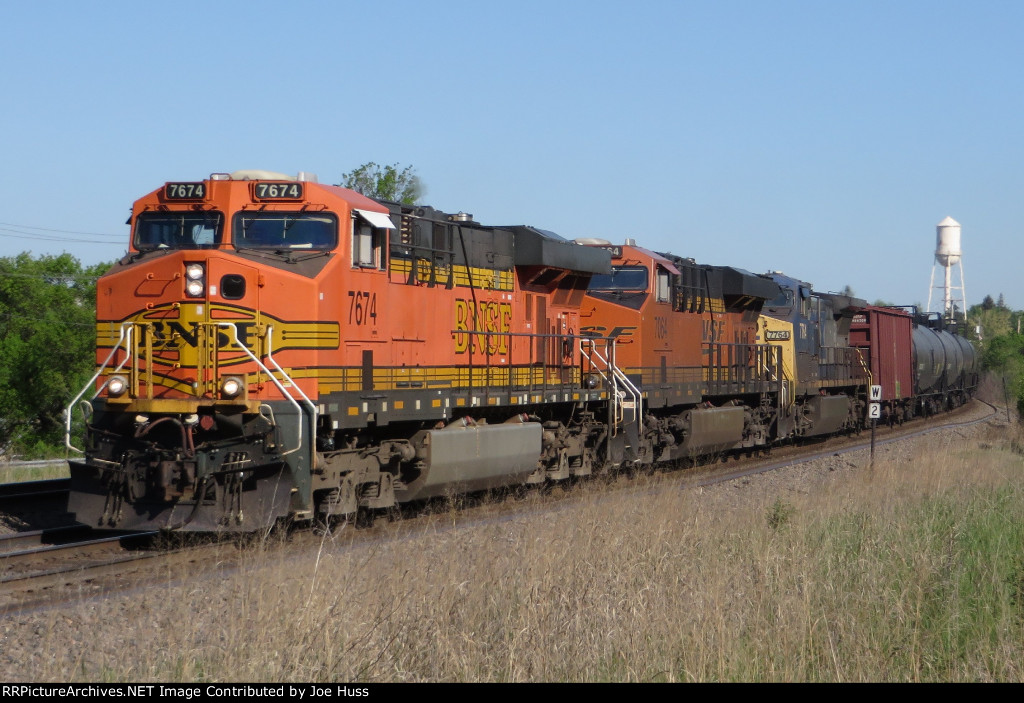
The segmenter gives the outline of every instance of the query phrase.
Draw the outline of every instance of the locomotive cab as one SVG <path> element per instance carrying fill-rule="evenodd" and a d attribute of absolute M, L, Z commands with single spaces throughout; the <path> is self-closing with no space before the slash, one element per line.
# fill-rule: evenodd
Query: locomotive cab
<path fill-rule="evenodd" d="M 376 285 L 366 277 L 385 276 L 388 232 L 394 228 L 384 206 L 350 191 L 269 172 L 215 174 L 203 182 L 167 183 L 132 206 L 130 252 L 103 277 L 97 287 L 97 375 L 92 399 L 83 401 L 87 424 L 85 459 L 71 462 L 73 489 L 70 509 L 105 527 L 124 529 L 147 527 L 249 530 L 272 523 L 276 517 L 308 513 L 314 457 L 307 448 L 317 442 L 319 408 L 314 400 L 330 354 L 337 356 L 342 338 L 375 315 Z M 349 278 L 360 295 L 357 320 L 345 325 L 345 297 L 329 294 L 324 280 Z"/>
<path fill-rule="evenodd" d="M 861 425 L 870 371 L 859 350 L 850 346 L 850 329 L 855 313 L 868 305 L 865 301 L 846 295 L 816 292 L 810 284 L 776 272 L 767 275 L 781 288 L 779 295 L 765 304 L 763 316 L 792 325 L 792 340 L 787 339 L 788 333 L 775 331 L 780 337 L 780 344 L 791 345 L 795 366 L 792 371 L 794 390 L 791 409 L 780 417 L 780 435 L 808 436 L 829 434 L 842 430 L 853 430 Z M 766 336 L 773 335 L 772 324 L 764 323 Z"/>

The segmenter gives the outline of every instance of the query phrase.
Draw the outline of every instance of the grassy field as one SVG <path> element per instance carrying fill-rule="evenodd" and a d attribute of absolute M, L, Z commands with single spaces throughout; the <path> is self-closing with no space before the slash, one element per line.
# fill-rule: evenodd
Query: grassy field
<path fill-rule="evenodd" d="M 33 465 L 29 466 L 13 464 L 0 463 L 0 483 L 12 483 L 47 479 L 68 478 L 70 474 L 66 460 L 54 460 L 53 463 L 42 466 Z"/>
<path fill-rule="evenodd" d="M 34 680 L 385 681 L 1021 681 L 1024 670 L 1024 437 L 1009 436 L 1005 426 L 969 440 L 954 432 L 921 441 L 924 451 L 901 447 L 884 452 L 873 469 L 842 459 L 844 468 L 793 480 L 765 477 L 701 492 L 663 485 L 657 475 L 632 492 L 588 488 L 585 496 L 551 510 L 532 510 L 533 498 L 511 519 L 455 530 L 467 517 L 454 513 L 407 538 L 353 549 L 341 547 L 345 535 L 325 538 L 320 548 L 301 551 L 273 544 L 247 550 L 241 570 L 202 581 L 171 573 L 172 585 L 149 589 L 11 626 L 4 636 L 31 635 L 39 648 L 30 673 L 9 675 Z"/>

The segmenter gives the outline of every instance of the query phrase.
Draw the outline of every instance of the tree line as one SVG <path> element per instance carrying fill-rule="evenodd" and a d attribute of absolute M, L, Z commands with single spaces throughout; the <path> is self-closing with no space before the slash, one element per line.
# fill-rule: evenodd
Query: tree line
<path fill-rule="evenodd" d="M 64 426 L 63 411 L 67 404 L 87 382 L 95 370 L 95 302 L 96 280 L 111 265 L 84 266 L 69 254 L 33 256 L 24 252 L 18 256 L 0 258 L 0 455 L 8 457 L 37 458 L 54 455 L 63 444 Z"/>
<path fill-rule="evenodd" d="M 1011 401 L 1015 403 L 1019 414 L 1024 418 L 1024 335 L 1022 331 L 1024 311 L 1014 311 L 1006 306 L 1004 296 L 1000 293 L 995 300 L 990 294 L 984 297 L 982 303 L 970 307 L 967 312 L 968 334 L 980 349 L 983 368 L 1001 377 Z"/>

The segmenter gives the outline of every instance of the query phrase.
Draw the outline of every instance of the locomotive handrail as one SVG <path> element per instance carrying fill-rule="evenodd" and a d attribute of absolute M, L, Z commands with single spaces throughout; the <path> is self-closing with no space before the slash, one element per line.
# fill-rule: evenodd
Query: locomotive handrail
<path fill-rule="evenodd" d="M 125 358 L 113 369 L 112 374 L 121 370 L 134 356 L 132 352 L 136 323 L 130 321 L 120 324 L 119 335 L 110 352 L 89 380 L 64 410 L 65 422 L 65 447 L 82 455 L 84 450 L 74 446 L 71 441 L 71 429 L 75 406 L 109 367 L 117 352 L 123 347 L 126 352 Z M 233 341 L 270 379 L 282 394 L 295 408 L 299 416 L 305 416 L 303 408 L 295 398 L 275 376 L 273 371 L 239 340 L 237 326 L 232 322 L 214 322 L 215 327 L 230 328 Z M 299 386 L 281 367 L 274 359 L 271 350 L 273 325 L 267 329 L 268 349 L 266 357 L 281 375 L 301 397 L 308 406 L 311 419 L 311 431 L 315 443 L 316 437 L 316 420 L 318 413 L 316 406 Z M 296 446 L 281 454 L 288 455 L 302 448 L 302 422 L 298 422 Z M 91 408 L 91 403 L 109 382 L 109 380 L 95 390 L 90 399 L 84 402 Z"/>
<path fill-rule="evenodd" d="M 216 322 L 216 326 L 231 329 L 235 344 L 245 352 L 248 356 L 268 377 L 283 395 L 296 409 L 300 417 L 304 415 L 302 408 L 291 393 L 287 391 L 282 383 L 275 377 L 273 373 L 250 349 L 239 341 L 236 324 L 228 322 Z M 315 451 L 316 429 L 316 419 L 318 412 L 314 404 L 290 376 L 278 365 L 271 353 L 273 325 L 268 325 L 267 330 L 267 349 L 266 356 L 283 377 L 302 397 L 310 405 L 312 421 L 313 452 Z M 302 421 L 297 424 L 298 436 L 296 446 L 292 449 L 282 452 L 282 456 L 290 454 L 302 448 Z"/>
<path fill-rule="evenodd" d="M 610 411 L 616 413 L 611 419 L 612 431 L 609 436 L 616 436 L 618 427 L 622 422 L 622 400 L 626 393 L 619 390 L 618 385 L 620 381 L 633 398 L 634 408 L 634 417 L 639 430 L 642 430 L 642 393 L 631 380 L 618 367 L 615 362 L 615 338 L 605 338 L 583 337 L 580 341 L 580 353 L 590 361 L 593 367 L 610 387 L 609 395 L 612 400 Z M 608 357 L 604 357 L 594 344 L 599 339 L 605 341 L 609 350 Z M 591 355 L 597 358 L 611 374 L 611 378 L 595 363 Z"/>
<path fill-rule="evenodd" d="M 861 348 L 856 348 L 857 353 L 857 357 L 866 375 L 867 382 L 865 391 L 869 391 L 874 380 L 873 375 L 864 358 Z M 864 408 L 866 415 L 870 413 L 870 403 L 865 403 Z M 865 396 L 869 397 L 868 392 Z"/>
<path fill-rule="evenodd" d="M 625 373 L 620 370 L 616 362 L 616 343 L 614 339 L 609 339 L 609 354 L 610 368 L 615 379 L 622 382 L 633 398 L 634 408 L 633 414 L 638 430 L 638 436 L 642 434 L 643 424 L 643 413 L 642 409 L 643 403 L 641 391 L 637 387 L 628 377 Z M 619 408 L 621 413 L 624 403 L 620 400 L 616 404 Z M 616 393 L 619 393 L 616 383 Z M 618 397 L 621 399 L 625 394 Z"/>
<path fill-rule="evenodd" d="M 118 350 L 121 346 L 122 341 L 126 341 L 127 353 L 126 358 L 116 367 L 115 372 L 124 367 L 131 355 L 130 350 L 132 335 L 134 328 L 134 322 L 125 322 L 121 324 L 118 339 L 105 359 L 90 379 L 64 410 L 65 420 L 65 444 L 67 448 L 83 455 L 85 451 L 71 445 L 71 427 L 73 416 L 73 408 L 92 386 L 107 367 Z M 96 390 L 88 402 L 91 409 L 91 402 L 107 384 L 109 380 Z"/>
<path fill-rule="evenodd" d="M 777 407 L 780 411 L 787 406 L 787 394 L 789 382 L 786 375 L 786 367 L 781 345 L 765 344 L 756 346 L 763 346 L 769 351 L 769 355 L 760 355 L 761 365 L 768 379 L 778 384 L 779 394 Z"/>
<path fill-rule="evenodd" d="M 822 380 L 839 381 L 856 381 L 863 377 L 856 374 L 856 368 L 854 364 L 854 357 L 858 360 L 863 371 L 867 371 L 859 348 L 853 347 L 828 347 L 822 346 L 819 353 L 818 362 L 822 375 Z"/>
<path fill-rule="evenodd" d="M 282 375 L 301 396 L 310 409 L 311 427 L 311 458 L 316 451 L 318 407 L 311 400 L 301 388 L 296 381 L 289 376 L 280 366 L 274 358 L 272 352 L 272 339 L 273 325 L 269 325 L 267 333 L 267 350 L 266 357 Z M 301 446 L 301 426 L 300 429 L 300 439 L 299 446 Z M 311 459 L 311 468 L 315 462 Z"/>
<path fill-rule="evenodd" d="M 505 338 L 509 339 L 518 338 L 553 340 L 569 343 L 573 340 L 578 340 L 580 353 L 580 376 L 579 383 L 583 383 L 583 358 L 590 362 L 590 367 L 600 375 L 609 389 L 609 396 L 612 400 L 609 406 L 609 420 L 613 430 L 608 437 L 614 437 L 623 421 L 624 398 L 628 395 L 632 400 L 634 411 L 634 420 L 641 431 L 643 424 L 643 396 L 641 391 L 615 363 L 616 339 L 589 335 L 546 333 L 522 333 L 468 329 L 451 329 L 450 334 L 455 335 L 479 336 L 484 339 L 483 354 L 488 361 L 494 354 L 491 350 L 491 338 Z M 472 391 L 474 342 L 468 341 L 470 390 Z M 607 358 L 596 347 L 595 342 L 603 342 L 609 351 Z M 488 362 L 484 367 L 489 373 L 494 367 Z M 564 367 L 570 364 L 549 364 L 554 367 Z M 542 379 L 546 387 L 548 378 L 546 373 Z M 509 382 L 511 391 L 512 377 L 510 373 Z M 549 365 L 547 361 L 542 361 L 545 367 Z"/>
<path fill-rule="evenodd" d="M 467 379 L 469 392 L 473 392 L 473 370 L 482 369 L 489 374 L 499 367 L 491 362 L 492 357 L 501 354 L 508 355 L 512 352 L 500 352 L 492 351 L 492 338 L 504 338 L 510 341 L 509 347 L 511 351 L 511 341 L 515 339 L 540 340 L 551 340 L 571 345 L 573 340 L 606 340 L 610 338 L 579 334 L 537 333 L 524 333 L 467 329 L 451 329 L 450 334 L 454 336 L 459 335 L 484 338 L 484 347 L 482 351 L 476 350 L 472 341 L 468 342 L 467 351 L 468 364 L 464 367 L 471 372 Z M 573 368 L 582 371 L 575 361 L 559 363 L 548 360 L 535 361 L 546 369 L 554 368 L 558 369 Z M 474 363 L 474 354 L 482 354 L 487 362 L 478 366 Z M 508 392 L 512 392 L 516 380 L 511 372 L 508 376 Z M 545 373 L 540 382 L 546 387 L 549 379 Z M 514 370 L 517 366 L 510 363 L 507 367 Z M 529 377 L 531 389 L 534 383 L 533 377 Z M 487 393 L 486 385 L 482 392 Z"/>

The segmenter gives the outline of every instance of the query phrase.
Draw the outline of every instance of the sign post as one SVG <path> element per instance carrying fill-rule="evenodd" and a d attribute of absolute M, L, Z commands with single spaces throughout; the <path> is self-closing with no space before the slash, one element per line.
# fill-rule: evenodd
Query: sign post
<path fill-rule="evenodd" d="M 870 402 L 868 406 L 868 416 L 871 422 L 870 464 L 873 468 L 874 463 L 875 447 L 876 429 L 877 421 L 880 417 L 881 410 L 879 401 L 881 400 L 882 390 L 881 385 L 870 385 Z"/>

